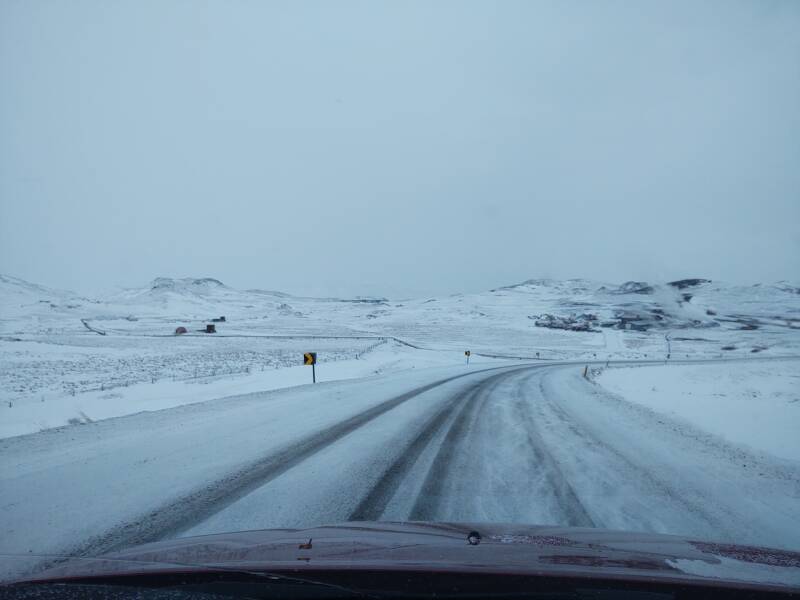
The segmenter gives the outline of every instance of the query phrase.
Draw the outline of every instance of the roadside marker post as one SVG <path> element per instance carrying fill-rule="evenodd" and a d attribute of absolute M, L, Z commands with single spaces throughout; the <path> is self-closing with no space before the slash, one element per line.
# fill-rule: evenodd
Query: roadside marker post
<path fill-rule="evenodd" d="M 466 350 L 465 352 L 466 362 L 467 367 L 469 364 L 471 353 L 471 351 L 470 350 Z"/>
<path fill-rule="evenodd" d="M 317 352 L 307 352 L 303 354 L 304 365 L 309 366 L 307 365 L 312 365 L 312 383 L 316 383 L 315 367 L 317 360 Z"/>

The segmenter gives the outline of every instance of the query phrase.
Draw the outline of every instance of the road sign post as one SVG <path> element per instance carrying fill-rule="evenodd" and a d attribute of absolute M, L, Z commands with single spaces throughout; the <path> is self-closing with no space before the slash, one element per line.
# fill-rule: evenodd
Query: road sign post
<path fill-rule="evenodd" d="M 308 352 L 303 354 L 304 365 L 312 365 L 312 383 L 316 383 L 315 367 L 317 360 L 317 352 Z"/>

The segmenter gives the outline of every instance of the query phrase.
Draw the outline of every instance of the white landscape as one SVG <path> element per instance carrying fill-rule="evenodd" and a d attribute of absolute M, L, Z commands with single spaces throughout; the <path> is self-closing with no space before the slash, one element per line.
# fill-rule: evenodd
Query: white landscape
<path fill-rule="evenodd" d="M 199 596 L 433 598 L 524 597 L 592 598 L 799 597 L 800 581 L 800 1 L 565 2 L 469 0 L 351 2 L 81 0 L 0 2 L 0 600 L 54 597 L 174 598 Z"/>
<path fill-rule="evenodd" d="M 0 415 L 0 436 L 20 435 L 54 427 L 248 392 L 306 384 L 310 379 L 309 369 L 300 366 L 303 351 L 317 351 L 320 382 L 429 366 L 460 365 L 465 350 L 472 350 L 472 364 L 506 359 L 575 360 L 665 360 L 669 349 L 672 361 L 692 359 L 774 358 L 800 355 L 800 292 L 791 285 L 724 286 L 708 282 L 683 288 L 630 283 L 620 286 L 577 280 L 562 282 L 538 280 L 476 294 L 394 301 L 381 298 L 332 299 L 298 298 L 276 292 L 234 290 L 213 279 L 155 279 L 151 285 L 91 299 L 0 275 Z M 536 326 L 543 314 L 569 320 L 566 326 L 587 326 L 593 331 L 583 332 Z M 200 333 L 212 319 L 222 316 L 227 321 L 214 323 L 217 334 Z M 177 327 L 187 327 L 188 334 L 174 335 Z"/>
<path fill-rule="evenodd" d="M 8 569 L 31 569 L 47 555 L 85 555 L 167 537 L 269 527 L 308 526 L 352 520 L 502 521 L 662 532 L 795 549 L 800 543 L 800 288 L 786 282 L 741 287 L 697 279 L 660 284 L 535 280 L 480 293 L 414 299 L 297 297 L 270 291 L 233 289 L 214 279 L 157 279 L 148 285 L 92 298 L 3 276 L 0 286 L 0 552 L 32 555 Z M 301 356 L 307 351 L 318 352 L 317 385 Z M 213 318 L 217 333 L 202 333 Z"/>

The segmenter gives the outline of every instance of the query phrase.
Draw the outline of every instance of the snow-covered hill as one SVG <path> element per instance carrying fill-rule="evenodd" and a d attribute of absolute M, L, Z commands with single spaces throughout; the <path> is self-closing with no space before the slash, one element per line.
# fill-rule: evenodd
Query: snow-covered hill
<path fill-rule="evenodd" d="M 32 308 L 37 304 L 58 305 L 65 305 L 69 303 L 78 303 L 81 299 L 75 294 L 71 292 L 47 287 L 26 281 L 22 279 L 5 275 L 0 275 L 0 306 L 4 308 L 3 315 L 8 316 L 7 310 L 20 309 L 21 314 L 33 312 Z"/>
<path fill-rule="evenodd" d="M 65 324 L 79 321 L 80 315 L 86 311 L 86 306 L 90 301 L 72 292 L 51 288 L 6 275 L 0 275 L 0 336 L 12 332 L 34 332 L 50 331 L 55 327 Z"/>
<path fill-rule="evenodd" d="M 118 306 L 153 316 L 186 315 L 197 315 L 214 314 L 219 307 L 246 305 L 252 303 L 252 295 L 247 292 L 241 292 L 231 288 L 214 278 L 185 278 L 177 279 L 160 277 L 153 280 L 148 286 L 125 289 L 106 297 L 101 300 L 110 306 Z"/>
<path fill-rule="evenodd" d="M 699 279 L 665 283 L 630 282 L 614 284 L 575 279 L 563 281 L 534 279 L 480 293 L 397 301 L 380 298 L 308 298 L 261 290 L 236 290 L 213 278 L 156 279 L 143 287 L 121 290 L 93 299 L 4 276 L 0 280 L 0 409 L 11 411 L 4 417 L 6 424 L 18 423 L 23 431 L 81 419 L 123 414 L 152 407 L 224 395 L 232 390 L 252 390 L 308 379 L 300 363 L 303 351 L 318 351 L 322 376 L 336 378 L 423 366 L 463 364 L 465 349 L 478 361 L 510 358 L 595 360 L 776 357 L 800 354 L 800 295 L 793 284 L 735 286 Z M 208 323 L 215 325 L 217 334 L 204 333 Z M 293 365 L 302 372 L 282 372 Z M 202 392 L 192 383 L 203 383 Z"/>
<path fill-rule="evenodd" d="M 604 341 L 616 331 L 628 332 L 631 342 L 642 336 L 711 343 L 722 341 L 714 350 L 739 342 L 720 335 L 724 332 L 761 332 L 771 339 L 754 334 L 741 338 L 753 340 L 748 350 L 784 345 L 771 335 L 778 334 L 792 344 L 800 327 L 800 287 L 786 282 L 770 285 L 736 286 L 696 278 L 664 283 L 632 282 L 613 284 L 577 279 L 562 281 L 534 279 L 481 293 L 393 302 L 383 298 L 303 298 L 277 292 L 234 289 L 213 278 L 157 278 L 144 287 L 127 289 L 93 300 L 2 275 L 0 279 L 0 304 L 3 308 L 2 333 L 9 335 L 33 335 L 56 331 L 83 331 L 82 319 L 102 323 L 102 330 L 121 335 L 168 335 L 181 325 L 193 332 L 212 320 L 225 316 L 225 324 L 217 326 L 220 334 L 261 335 L 392 335 L 417 345 L 444 347 L 467 344 L 499 352 L 528 348 L 609 346 Z"/>

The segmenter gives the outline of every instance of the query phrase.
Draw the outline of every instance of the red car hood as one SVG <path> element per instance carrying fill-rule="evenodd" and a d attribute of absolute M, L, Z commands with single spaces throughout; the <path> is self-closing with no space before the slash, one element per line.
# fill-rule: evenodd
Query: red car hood
<path fill-rule="evenodd" d="M 759 547 L 703 542 L 676 536 L 595 529 L 496 524 L 360 522 L 306 529 L 275 529 L 174 539 L 135 547 L 89 560 L 73 559 L 36 576 L 37 581 L 180 571 L 206 570 L 213 568 L 296 574 L 336 570 L 458 572 L 558 576 L 728 585 L 737 587 L 764 586 L 779 589 L 800 589 L 800 553 Z M 468 534 L 475 530 L 481 535 L 478 545 L 468 543 Z"/>

